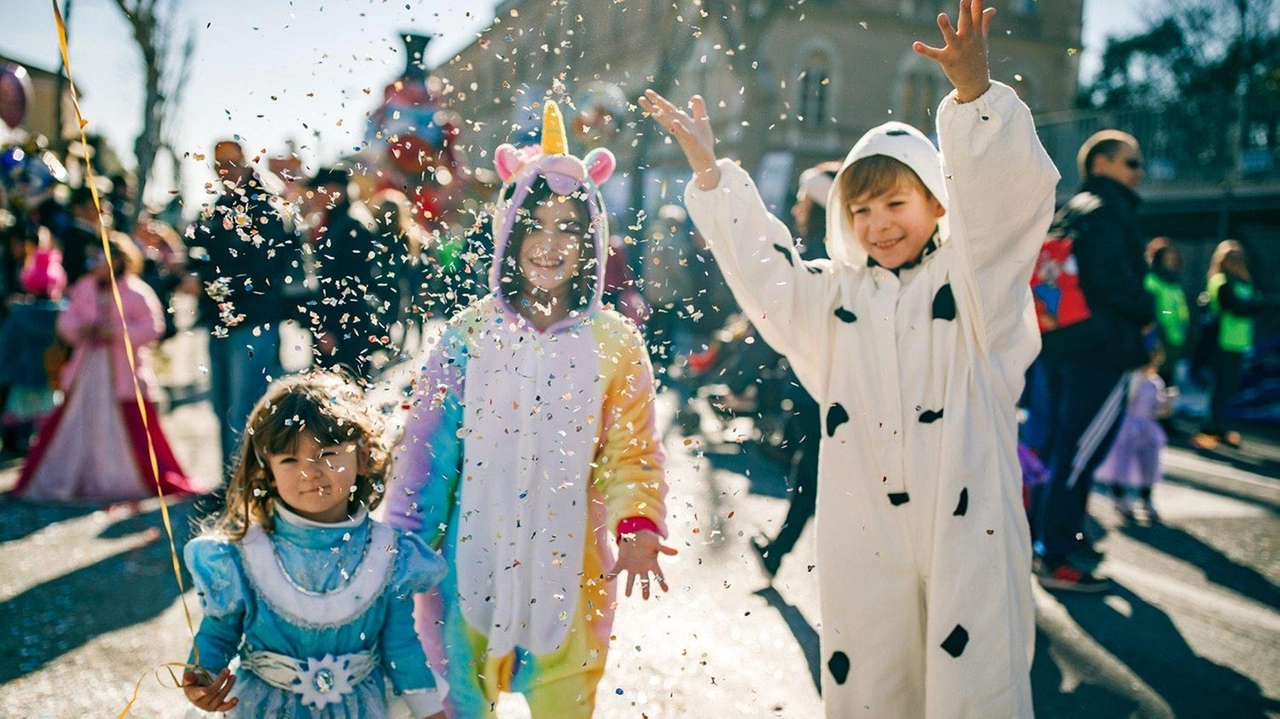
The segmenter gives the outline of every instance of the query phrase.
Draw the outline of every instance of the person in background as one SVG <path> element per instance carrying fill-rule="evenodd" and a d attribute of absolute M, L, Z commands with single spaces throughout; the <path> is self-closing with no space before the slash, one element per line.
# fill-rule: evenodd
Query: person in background
<path fill-rule="evenodd" d="M 110 260 L 97 248 L 89 253 L 90 272 L 71 288 L 66 309 L 57 319 L 57 334 L 74 348 L 61 377 L 67 399 L 42 428 L 22 468 L 13 495 L 33 501 L 91 500 L 104 502 L 142 499 L 156 493 L 158 486 L 167 496 L 197 491 L 172 452 L 160 424 L 155 402 L 159 389 L 152 367 L 152 348 L 164 330 L 164 315 L 157 296 L 138 276 L 142 258 L 131 238 L 115 231 L 109 236 Z M 112 269 L 119 292 L 119 310 L 112 288 Z M 126 341 L 132 349 L 133 362 L 131 367 Z M 153 473 L 152 448 L 157 472 Z"/>
<path fill-rule="evenodd" d="M 1212 357 L 1213 385 L 1208 419 L 1191 441 L 1198 449 L 1215 450 L 1222 442 L 1238 449 L 1242 441 L 1240 433 L 1230 427 L 1225 415 L 1226 406 L 1239 387 L 1244 358 L 1254 345 L 1254 318 L 1265 309 L 1276 307 L 1278 302 L 1263 297 L 1255 288 L 1243 246 L 1238 241 L 1227 239 L 1218 245 L 1211 259 L 1206 290 L 1209 311 L 1217 317 L 1216 345 Z"/>
<path fill-rule="evenodd" d="M 1096 468 L 1106 455 L 1123 415 L 1129 372 L 1150 362 L 1143 336 L 1156 319 L 1153 300 L 1144 284 L 1148 269 L 1143 254 L 1148 239 L 1135 214 L 1140 201 L 1137 191 L 1143 178 L 1143 161 L 1137 140 L 1123 131 L 1105 130 L 1092 135 L 1078 151 L 1078 168 L 1085 182 L 1060 215 L 1054 231 L 1073 238 L 1072 248 L 1081 291 L 1091 315 L 1085 320 L 1043 334 L 1038 369 L 1043 375 L 1048 436 L 1041 457 L 1050 471 L 1050 481 L 1037 490 L 1036 547 L 1040 555 L 1036 576 L 1044 587 L 1062 591 L 1102 593 L 1110 588 L 1109 580 L 1095 576 L 1091 570 L 1104 556 L 1085 534 L 1088 499 Z"/>
<path fill-rule="evenodd" d="M 788 480 L 789 506 L 781 528 L 773 539 L 762 536 L 753 539 L 752 546 L 759 557 L 766 573 L 772 578 L 779 570 L 782 560 L 794 547 L 807 523 L 815 515 L 819 464 L 818 457 L 822 433 L 820 406 L 788 369 L 781 381 L 785 395 L 792 403 L 792 412 L 785 429 L 786 446 L 792 450 Z M 834 179 L 840 168 L 840 162 L 827 162 L 805 170 L 800 176 L 796 200 L 791 210 L 801 257 L 806 260 L 827 259 L 826 244 L 826 204 Z"/>
<path fill-rule="evenodd" d="M 0 325 L 0 385 L 5 386 L 5 398 L 0 408 L 0 431 L 5 449 L 24 454 L 29 449 L 32 436 L 56 408 L 62 397 L 46 364 L 46 356 L 55 341 L 57 320 L 64 304 L 62 298 L 66 283 L 66 276 L 60 261 L 60 252 L 47 246 L 35 251 L 21 272 L 20 280 L 25 294 L 16 296 L 9 306 L 9 313 Z"/>
<path fill-rule="evenodd" d="M 399 322 L 403 333 L 399 342 L 402 351 L 407 341 L 410 327 L 416 327 L 420 334 L 427 308 L 421 301 L 430 297 L 424 290 L 431 277 L 437 275 L 423 259 L 429 237 L 425 229 L 414 220 L 412 205 L 405 194 L 392 188 L 378 191 L 370 200 L 368 206 L 377 227 L 379 258 L 374 264 L 378 274 L 376 281 L 380 303 L 380 323 L 386 328 Z"/>
<path fill-rule="evenodd" d="M 192 274 L 187 281 L 187 291 L 201 291 L 197 324 L 210 329 L 210 393 L 214 411 L 220 422 L 220 440 L 224 465 L 229 466 L 250 410 L 269 385 L 270 377 L 279 373 L 279 324 L 285 317 L 284 283 L 299 255 L 296 235 L 285 226 L 275 194 L 263 184 L 263 178 L 249 164 L 240 143 L 224 139 L 214 146 L 214 160 L 221 197 L 204 211 L 190 232 Z"/>
<path fill-rule="evenodd" d="M 687 351 L 686 331 L 687 313 L 683 307 L 695 295 L 695 285 L 689 261 L 694 252 L 692 241 L 692 229 L 685 210 L 678 205 L 670 204 L 660 207 L 646 229 L 643 245 L 642 274 L 642 293 L 652 309 L 647 325 L 651 359 L 661 375 L 679 352 Z"/>
<path fill-rule="evenodd" d="M 328 368 L 345 367 L 360 377 L 369 378 L 374 370 L 372 352 L 380 346 L 379 339 L 387 333 L 380 320 L 377 277 L 392 270 L 378 261 L 386 261 L 372 213 L 353 194 L 357 188 L 348 170 L 338 167 L 321 168 L 308 183 L 309 199 L 319 212 L 309 238 L 318 284 L 318 299 L 310 308 L 311 329 L 315 338 L 315 360 L 319 366 Z"/>
<path fill-rule="evenodd" d="M 1156 332 L 1164 357 L 1159 369 L 1160 376 L 1168 390 L 1175 391 L 1187 356 L 1187 342 L 1190 323 L 1190 313 L 1185 291 L 1181 281 L 1182 255 L 1166 237 L 1157 237 L 1147 245 L 1146 256 L 1150 269 L 1144 280 L 1145 287 L 1155 300 Z"/>
<path fill-rule="evenodd" d="M 87 258 L 90 248 L 97 248 L 101 246 L 100 231 L 100 214 L 94 203 L 92 191 L 88 186 L 82 186 L 72 191 L 69 204 L 71 223 L 58 238 L 69 286 L 73 285 L 88 271 Z M 102 209 L 101 217 L 111 218 L 110 203 L 100 198 Z M 107 225 L 111 227 L 109 219 Z"/>
<path fill-rule="evenodd" d="M 1159 347 L 1153 347 L 1152 363 L 1130 373 L 1125 416 L 1110 451 L 1095 473 L 1098 482 L 1110 486 L 1119 513 L 1129 521 L 1158 521 L 1158 516 L 1152 501 L 1152 487 L 1162 478 L 1161 453 L 1167 442 L 1167 436 L 1160 422 L 1171 414 L 1171 407 L 1168 392 L 1159 372 L 1163 357 Z"/>

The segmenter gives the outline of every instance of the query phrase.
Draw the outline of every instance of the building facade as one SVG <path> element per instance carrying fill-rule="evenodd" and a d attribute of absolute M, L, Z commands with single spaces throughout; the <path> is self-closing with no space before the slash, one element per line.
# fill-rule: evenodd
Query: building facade
<path fill-rule="evenodd" d="M 452 108 L 466 120 L 462 140 L 475 164 L 489 163 L 488 154 L 499 142 L 516 140 L 533 125 L 544 96 L 573 106 L 587 85 L 603 82 L 615 85 L 631 103 L 608 146 L 619 156 L 623 187 L 611 193 L 641 200 L 648 211 L 677 194 L 688 171 L 674 146 L 664 142 L 656 125 L 642 118 L 633 100 L 651 86 L 680 102 L 698 92 L 707 99 L 723 156 L 738 159 L 753 171 L 767 199 L 784 209 L 800 171 L 820 161 L 841 158 L 864 131 L 887 120 L 902 120 L 933 134 L 933 111 L 951 87 L 938 66 L 911 51 L 913 40 L 941 44 L 936 18 L 939 11 L 955 12 L 953 0 L 810 0 L 801 4 L 779 0 L 507 0 L 498 7 L 494 22 L 457 55 L 432 70 L 445 81 Z M 1075 97 L 1083 0 L 1014 0 L 1002 7 L 990 45 L 992 76 L 1015 87 L 1036 113 L 1069 110 Z M 627 216 L 610 197 L 614 214 Z M 590 145 L 589 132 L 578 139 Z"/>

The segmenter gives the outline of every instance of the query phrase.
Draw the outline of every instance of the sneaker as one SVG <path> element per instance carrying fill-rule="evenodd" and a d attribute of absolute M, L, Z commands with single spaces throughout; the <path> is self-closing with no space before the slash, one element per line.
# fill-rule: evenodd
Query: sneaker
<path fill-rule="evenodd" d="M 1135 518 L 1135 507 L 1133 501 L 1127 497 L 1116 501 L 1116 510 L 1122 517 L 1129 521 L 1133 521 Z"/>
<path fill-rule="evenodd" d="M 1216 450 L 1220 445 L 1221 439 L 1215 435 L 1199 432 L 1194 435 L 1191 441 L 1192 445 L 1198 449 L 1205 450 Z"/>
<path fill-rule="evenodd" d="M 779 570 L 781 562 L 781 556 L 775 556 L 777 553 L 770 550 L 768 541 L 758 536 L 753 538 L 750 542 L 751 547 L 759 560 L 763 569 L 771 580 Z"/>
<path fill-rule="evenodd" d="M 1065 591 L 1084 593 L 1096 593 L 1105 592 L 1111 589 L 1112 584 L 1110 580 L 1097 577 L 1090 573 L 1079 569 L 1066 562 L 1062 562 L 1050 570 L 1048 564 L 1042 565 L 1042 569 L 1037 578 L 1043 588 L 1050 590 Z"/>

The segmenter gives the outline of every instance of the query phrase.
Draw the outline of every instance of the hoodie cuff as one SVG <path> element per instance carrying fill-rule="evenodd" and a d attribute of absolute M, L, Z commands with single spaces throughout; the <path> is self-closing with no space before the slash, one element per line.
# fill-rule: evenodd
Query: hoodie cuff
<path fill-rule="evenodd" d="M 645 530 L 651 531 L 665 538 L 654 521 L 646 517 L 638 516 L 621 519 L 617 526 L 617 533 L 615 539 L 620 540 L 623 535 Z"/>

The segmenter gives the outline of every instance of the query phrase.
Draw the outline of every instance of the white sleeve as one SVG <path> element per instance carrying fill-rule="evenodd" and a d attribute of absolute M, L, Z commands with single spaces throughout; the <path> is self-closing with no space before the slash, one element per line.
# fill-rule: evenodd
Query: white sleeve
<path fill-rule="evenodd" d="M 725 158 L 717 162 L 722 176 L 717 188 L 701 191 L 692 180 L 686 185 L 685 204 L 700 233 L 705 237 L 719 267 L 740 306 L 772 348 L 786 356 L 801 382 L 817 399 L 824 395 L 834 323 L 839 281 L 829 260 L 803 262 L 787 227 L 768 212 L 749 174 Z"/>
<path fill-rule="evenodd" d="M 971 103 L 958 103 L 954 92 L 940 103 L 937 122 L 949 202 L 947 208 L 952 240 L 960 255 L 964 293 L 981 321 L 975 323 L 981 345 L 1017 343 L 1033 319 L 1029 284 L 1035 261 L 1054 215 L 1054 189 L 1060 176 L 1037 137 L 1030 111 L 1010 87 L 994 81 L 989 90 Z"/>

